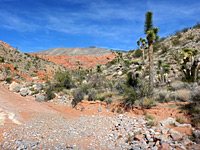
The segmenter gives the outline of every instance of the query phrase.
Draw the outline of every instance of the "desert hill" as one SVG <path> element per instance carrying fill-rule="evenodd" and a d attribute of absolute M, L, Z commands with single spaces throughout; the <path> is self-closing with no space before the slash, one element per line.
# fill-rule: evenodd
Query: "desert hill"
<path fill-rule="evenodd" d="M 78 47 L 76 48 L 55 48 L 42 51 L 32 52 L 32 54 L 47 55 L 70 55 L 77 56 L 81 55 L 88 56 L 92 55 L 93 56 L 98 56 L 112 54 L 110 51 L 110 50 L 102 48 L 94 47 L 82 48 Z"/>
<path fill-rule="evenodd" d="M 11 77 L 15 79 L 27 79 L 30 81 L 34 79 L 40 80 L 45 78 L 45 76 L 47 76 L 51 77 L 53 73 L 57 71 L 58 69 L 65 70 L 66 68 L 62 66 L 38 57 L 36 56 L 32 56 L 26 53 L 23 53 L 12 47 L 8 44 L 4 42 L 0 41 L 0 65 L 1 63 L 0 72 L 1 80 L 2 80 L 6 77 Z"/>
<path fill-rule="evenodd" d="M 29 54 L 36 56 L 36 55 L 41 58 L 44 58 L 45 60 L 53 62 L 57 64 L 62 65 L 69 69 L 76 69 L 80 66 L 77 64 L 80 64 L 83 69 L 93 68 L 97 66 L 98 65 L 104 65 L 110 61 L 112 61 L 115 57 L 110 50 L 102 48 L 94 47 L 91 47 L 87 48 L 57 48 L 41 51 L 39 51 L 31 53 Z"/>

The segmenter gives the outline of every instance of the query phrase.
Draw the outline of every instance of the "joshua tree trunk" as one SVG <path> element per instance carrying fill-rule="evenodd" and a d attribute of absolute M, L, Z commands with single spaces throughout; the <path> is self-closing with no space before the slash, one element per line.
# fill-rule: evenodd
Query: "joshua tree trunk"
<path fill-rule="evenodd" d="M 145 55 L 144 50 L 145 48 L 143 46 L 142 50 L 143 54 L 142 56 L 143 58 L 143 62 L 142 62 L 144 66 L 145 64 Z"/>
<path fill-rule="evenodd" d="M 150 93 L 153 89 L 153 49 L 152 42 L 149 42 L 149 49 L 148 47 L 149 53 L 148 51 L 149 57 L 149 87 Z"/>

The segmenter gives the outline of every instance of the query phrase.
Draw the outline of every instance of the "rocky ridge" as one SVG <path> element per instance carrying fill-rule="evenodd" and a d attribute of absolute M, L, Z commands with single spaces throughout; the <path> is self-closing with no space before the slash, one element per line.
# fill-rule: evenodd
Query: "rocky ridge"
<path fill-rule="evenodd" d="M 47 50 L 32 52 L 32 54 L 45 55 L 67 55 L 78 56 L 82 55 L 87 56 L 99 56 L 113 54 L 110 51 L 110 50 L 102 48 L 94 47 L 82 48 L 76 47 L 78 48 L 56 48 Z"/>

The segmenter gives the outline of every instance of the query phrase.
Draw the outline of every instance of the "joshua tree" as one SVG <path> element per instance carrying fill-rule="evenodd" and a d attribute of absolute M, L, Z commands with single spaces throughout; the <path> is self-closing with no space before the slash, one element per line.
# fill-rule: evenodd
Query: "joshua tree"
<path fill-rule="evenodd" d="M 148 47 L 149 63 L 149 90 L 152 91 L 153 87 L 153 47 L 152 43 L 156 40 L 158 40 L 159 36 L 157 34 L 159 29 L 157 27 L 153 27 L 152 15 L 153 15 L 151 11 L 148 11 L 146 14 L 146 16 L 144 28 L 144 32 L 145 32 L 148 43 Z"/>
<path fill-rule="evenodd" d="M 138 45 L 142 51 L 143 56 L 142 54 L 143 60 L 142 62 L 144 66 L 145 64 L 145 56 L 144 52 L 146 47 L 147 42 L 145 41 L 147 40 L 140 37 L 138 41 L 137 42 Z M 141 44 L 142 44 L 142 45 L 141 46 Z"/>
<path fill-rule="evenodd" d="M 197 55 L 198 51 L 199 50 L 192 50 L 188 48 L 184 48 L 182 53 L 183 61 L 181 64 L 182 65 L 181 68 L 182 72 L 184 73 L 185 77 L 186 80 L 189 81 L 193 82 L 197 80 L 198 74 L 199 67 L 198 69 L 199 58 L 194 57 Z"/>

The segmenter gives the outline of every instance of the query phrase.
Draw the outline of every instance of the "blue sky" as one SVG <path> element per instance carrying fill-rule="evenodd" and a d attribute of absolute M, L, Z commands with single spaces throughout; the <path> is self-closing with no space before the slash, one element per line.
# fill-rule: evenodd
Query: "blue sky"
<path fill-rule="evenodd" d="M 85 47 L 94 46 L 111 49 L 129 50 L 138 48 L 136 42 L 139 37 L 145 37 L 144 32 L 144 27 L 145 13 L 148 11 L 153 11 L 153 16 L 154 26 L 159 27 L 159 36 L 162 37 L 167 36 L 178 30 L 180 30 L 186 27 L 191 27 L 200 21 L 200 0 L 177 0 L 179 1 L 171 0 L 0 0 L 0 40 L 8 43 L 14 47 L 18 47 L 21 52 L 29 52 L 59 47 Z"/>

